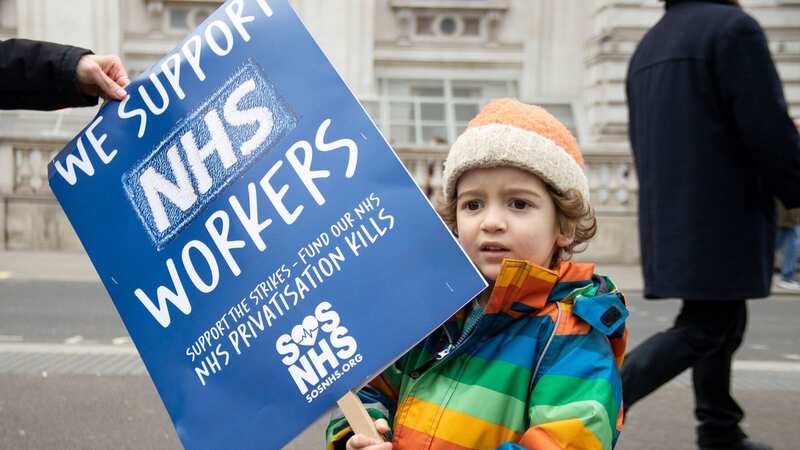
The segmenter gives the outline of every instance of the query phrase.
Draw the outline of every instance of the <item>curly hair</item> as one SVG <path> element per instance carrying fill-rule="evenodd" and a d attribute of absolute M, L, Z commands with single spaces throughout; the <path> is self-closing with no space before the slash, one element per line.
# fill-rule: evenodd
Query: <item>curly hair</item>
<path fill-rule="evenodd" d="M 557 248 L 550 263 L 551 268 L 555 266 L 560 262 L 569 259 L 575 254 L 584 251 L 587 243 L 597 234 L 597 221 L 594 209 L 589 202 L 583 201 L 581 194 L 576 189 L 570 189 L 564 192 L 557 191 L 547 183 L 546 188 L 555 205 L 558 226 L 561 233 L 574 238 L 573 242 L 566 247 Z M 447 201 L 441 194 L 437 201 L 437 211 L 453 234 L 457 237 L 457 202 L 456 198 Z"/>

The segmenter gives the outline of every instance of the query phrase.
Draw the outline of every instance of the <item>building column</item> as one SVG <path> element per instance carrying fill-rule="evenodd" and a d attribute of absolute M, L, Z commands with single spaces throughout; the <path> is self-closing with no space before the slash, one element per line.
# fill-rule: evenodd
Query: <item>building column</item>
<path fill-rule="evenodd" d="M 91 49 L 98 54 L 110 53 L 119 54 L 121 49 L 121 29 L 119 0 L 72 0 L 68 1 L 58 0 L 17 0 L 18 30 L 19 37 L 57 42 Z"/>
<path fill-rule="evenodd" d="M 377 93 L 374 78 L 374 40 L 375 4 L 374 0 L 354 0 L 346 2 L 320 2 L 316 0 L 292 0 L 291 4 L 333 65 L 358 98 L 372 96 Z"/>
<path fill-rule="evenodd" d="M 10 143 L 0 142 L 0 250 L 5 250 L 7 247 L 6 243 L 7 239 L 7 221 L 6 216 L 7 202 L 6 197 L 12 193 L 14 180 L 13 181 L 14 171 L 13 148 Z"/>
<path fill-rule="evenodd" d="M 663 14 L 663 3 L 642 1 L 595 0 L 592 13 L 590 37 L 586 45 L 584 102 L 585 108 L 585 140 L 583 147 L 593 203 L 598 215 L 598 235 L 588 249 L 586 258 L 597 261 L 629 264 L 639 262 L 638 223 L 637 219 L 638 185 L 627 135 L 627 110 L 625 94 L 625 80 L 628 63 L 641 37 Z"/>

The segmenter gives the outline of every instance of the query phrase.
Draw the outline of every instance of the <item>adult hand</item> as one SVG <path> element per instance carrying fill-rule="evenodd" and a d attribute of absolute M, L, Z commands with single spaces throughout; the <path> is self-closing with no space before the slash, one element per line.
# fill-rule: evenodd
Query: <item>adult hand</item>
<path fill-rule="evenodd" d="M 346 450 L 391 450 L 392 446 L 391 442 L 385 442 L 359 434 L 355 434 L 346 442 Z M 389 426 L 387 421 L 383 419 L 379 419 L 374 422 L 378 433 L 383 434 L 387 433 L 389 430 Z"/>
<path fill-rule="evenodd" d="M 102 55 L 86 54 L 79 61 L 76 70 L 77 79 L 82 93 L 92 96 L 99 96 L 105 99 L 120 100 L 124 99 L 128 95 L 124 89 L 129 83 L 128 75 L 119 58 L 114 55 Z"/>

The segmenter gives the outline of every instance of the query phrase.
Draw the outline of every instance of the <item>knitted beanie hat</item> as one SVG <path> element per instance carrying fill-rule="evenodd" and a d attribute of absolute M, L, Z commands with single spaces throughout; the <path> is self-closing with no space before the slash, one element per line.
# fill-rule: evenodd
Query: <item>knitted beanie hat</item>
<path fill-rule="evenodd" d="M 497 99 L 488 103 L 468 125 L 467 129 L 459 136 L 451 148 L 445 162 L 443 191 L 446 201 L 455 198 L 458 178 L 470 169 L 511 166 L 533 173 L 561 193 L 573 188 L 578 191 L 585 202 L 589 202 L 589 190 L 587 178 L 583 170 L 583 158 L 575 139 L 566 127 L 541 107 L 525 104 L 513 99 Z"/>

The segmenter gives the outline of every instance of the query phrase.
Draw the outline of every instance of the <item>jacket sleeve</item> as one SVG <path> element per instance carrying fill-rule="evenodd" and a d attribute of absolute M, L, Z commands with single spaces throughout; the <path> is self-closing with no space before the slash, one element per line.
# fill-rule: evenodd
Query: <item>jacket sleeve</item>
<path fill-rule="evenodd" d="M 541 362 L 539 372 L 535 377 L 528 404 L 530 428 L 525 431 L 517 443 L 506 443 L 498 448 L 502 450 L 522 449 L 537 450 L 577 449 L 596 450 L 613 449 L 620 433 L 622 422 L 622 397 L 621 382 L 617 365 L 622 360 L 616 357 L 609 338 L 622 339 L 626 336 L 624 326 L 610 332 L 613 336 L 609 336 L 572 314 L 572 305 L 563 305 L 557 329 Z"/>
<path fill-rule="evenodd" d="M 358 396 L 373 419 L 386 419 L 391 425 L 396 411 L 398 397 L 398 391 L 402 374 L 399 368 L 399 361 L 388 368 L 380 375 L 372 380 L 358 392 Z M 326 430 L 326 446 L 327 450 L 344 449 L 347 441 L 353 434 L 352 430 L 338 408 L 333 414 Z"/>
<path fill-rule="evenodd" d="M 97 104 L 98 98 L 84 95 L 80 92 L 76 77 L 76 67 L 81 57 L 92 52 L 89 50 L 65 45 L 22 39 L 11 39 L 0 42 L 0 109 L 25 109 L 50 110 L 73 106 L 92 106 Z"/>
<path fill-rule="evenodd" d="M 800 206 L 800 136 L 789 115 L 780 78 L 771 57 L 766 36 L 757 22 L 744 13 L 728 21 L 716 42 L 714 53 L 714 69 L 723 106 L 729 112 L 744 145 L 752 155 L 757 170 L 772 192 L 790 209 Z"/>

